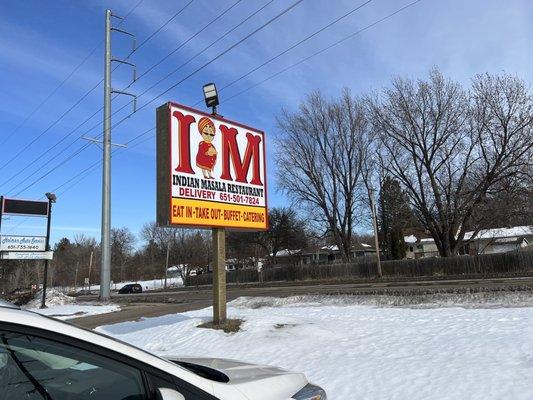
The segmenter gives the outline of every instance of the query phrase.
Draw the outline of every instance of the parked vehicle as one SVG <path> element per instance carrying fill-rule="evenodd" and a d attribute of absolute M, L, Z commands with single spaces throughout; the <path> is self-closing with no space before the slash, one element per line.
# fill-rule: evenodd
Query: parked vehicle
<path fill-rule="evenodd" d="M 230 360 L 206 358 L 178 358 L 164 359 L 110 337 L 35 313 L 23 310 L 9 303 L 0 302 L 0 392 L 5 399 L 104 400 L 114 399 L 141 400 L 285 400 L 290 398 L 298 400 L 326 400 L 326 394 L 320 387 L 310 384 L 303 374 L 284 371 L 275 367 L 254 365 Z"/>
<path fill-rule="evenodd" d="M 140 284 L 136 283 L 134 284 L 127 284 L 122 287 L 118 292 L 120 294 L 127 294 L 138 293 L 142 293 L 142 287 Z"/>

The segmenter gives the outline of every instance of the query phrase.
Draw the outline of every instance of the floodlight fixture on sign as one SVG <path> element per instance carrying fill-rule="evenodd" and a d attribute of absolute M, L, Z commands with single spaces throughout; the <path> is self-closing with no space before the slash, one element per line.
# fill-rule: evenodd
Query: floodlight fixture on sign
<path fill-rule="evenodd" d="M 45 195 L 47 198 L 51 203 L 55 203 L 57 199 L 56 195 L 53 193 L 47 192 Z"/>
<path fill-rule="evenodd" d="M 213 83 L 208 83 L 203 86 L 204 96 L 206 105 L 208 108 L 212 108 L 213 112 L 212 110 L 213 115 L 216 115 L 216 108 L 219 104 L 218 94 L 217 92 L 216 85 Z"/>

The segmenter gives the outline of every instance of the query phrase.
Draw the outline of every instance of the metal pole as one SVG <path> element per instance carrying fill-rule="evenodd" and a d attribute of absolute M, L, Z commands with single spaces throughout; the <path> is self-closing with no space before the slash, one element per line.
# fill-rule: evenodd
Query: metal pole
<path fill-rule="evenodd" d="M 370 199 L 372 212 L 372 216 L 374 233 L 375 243 L 377 262 L 377 271 L 378 277 L 382 278 L 382 271 L 380 257 L 380 252 L 378 235 L 378 231 L 376 215 L 376 209 L 374 197 L 374 189 L 370 189 Z"/>
<path fill-rule="evenodd" d="M 213 308 L 213 321 L 216 326 L 225 322 L 227 317 L 226 302 L 226 281 L 225 258 L 225 228 L 212 228 L 212 238 L 214 250 L 213 252 L 214 258 L 213 281 L 213 293 L 214 297 Z"/>
<path fill-rule="evenodd" d="M 94 251 L 91 251 L 90 258 L 89 269 L 88 274 L 89 284 L 89 288 L 88 289 L 90 295 L 91 289 L 91 272 L 93 260 L 93 255 Z"/>
<path fill-rule="evenodd" d="M 45 262 L 43 278 L 43 289 L 41 305 L 42 309 L 46 308 L 46 297 L 47 283 L 47 279 L 49 264 L 49 260 L 46 258 Z M 49 245 L 50 239 L 51 222 L 52 208 L 52 202 L 49 198 L 47 225 L 47 230 L 45 247 L 45 251 L 50 251 L 50 243 Z"/>
<path fill-rule="evenodd" d="M 169 264 L 169 260 L 170 242 L 170 235 L 167 243 L 166 256 L 165 276 L 164 281 L 164 289 L 168 288 L 167 287 L 168 270 Z"/>
<path fill-rule="evenodd" d="M 111 11 L 106 9 L 105 18 L 105 56 L 104 79 L 104 105 L 103 126 L 104 130 L 103 135 L 103 165 L 102 188 L 102 210 L 101 233 L 101 262 L 100 285 L 100 301 L 109 301 L 110 297 L 110 281 L 111 271 L 110 238 L 111 216 L 111 114 Z"/>

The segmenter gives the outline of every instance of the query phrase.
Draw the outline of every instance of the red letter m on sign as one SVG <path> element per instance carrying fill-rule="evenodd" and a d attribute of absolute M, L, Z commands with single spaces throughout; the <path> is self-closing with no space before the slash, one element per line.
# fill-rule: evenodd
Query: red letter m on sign
<path fill-rule="evenodd" d="M 230 159 L 236 176 L 235 181 L 243 183 L 250 183 L 256 185 L 262 185 L 260 173 L 260 145 L 262 138 L 251 133 L 246 133 L 247 143 L 244 158 L 241 158 L 236 138 L 238 133 L 237 129 L 228 127 L 224 125 L 220 125 L 220 130 L 222 134 L 222 172 L 221 179 L 229 180 L 233 180 L 230 170 Z M 247 176 L 253 160 L 252 171 L 252 178 L 250 182 L 247 181 Z"/>

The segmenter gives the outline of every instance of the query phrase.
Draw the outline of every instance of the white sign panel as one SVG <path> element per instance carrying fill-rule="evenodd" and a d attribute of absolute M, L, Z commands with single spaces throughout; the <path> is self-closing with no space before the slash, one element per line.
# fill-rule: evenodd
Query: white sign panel
<path fill-rule="evenodd" d="M 44 251 L 46 243 L 46 237 L 42 236 L 0 236 L 0 251 Z"/>
<path fill-rule="evenodd" d="M 45 252 L 9 252 L 1 253 L 1 258 L 5 260 L 53 260 L 53 251 L 47 251 Z"/>

